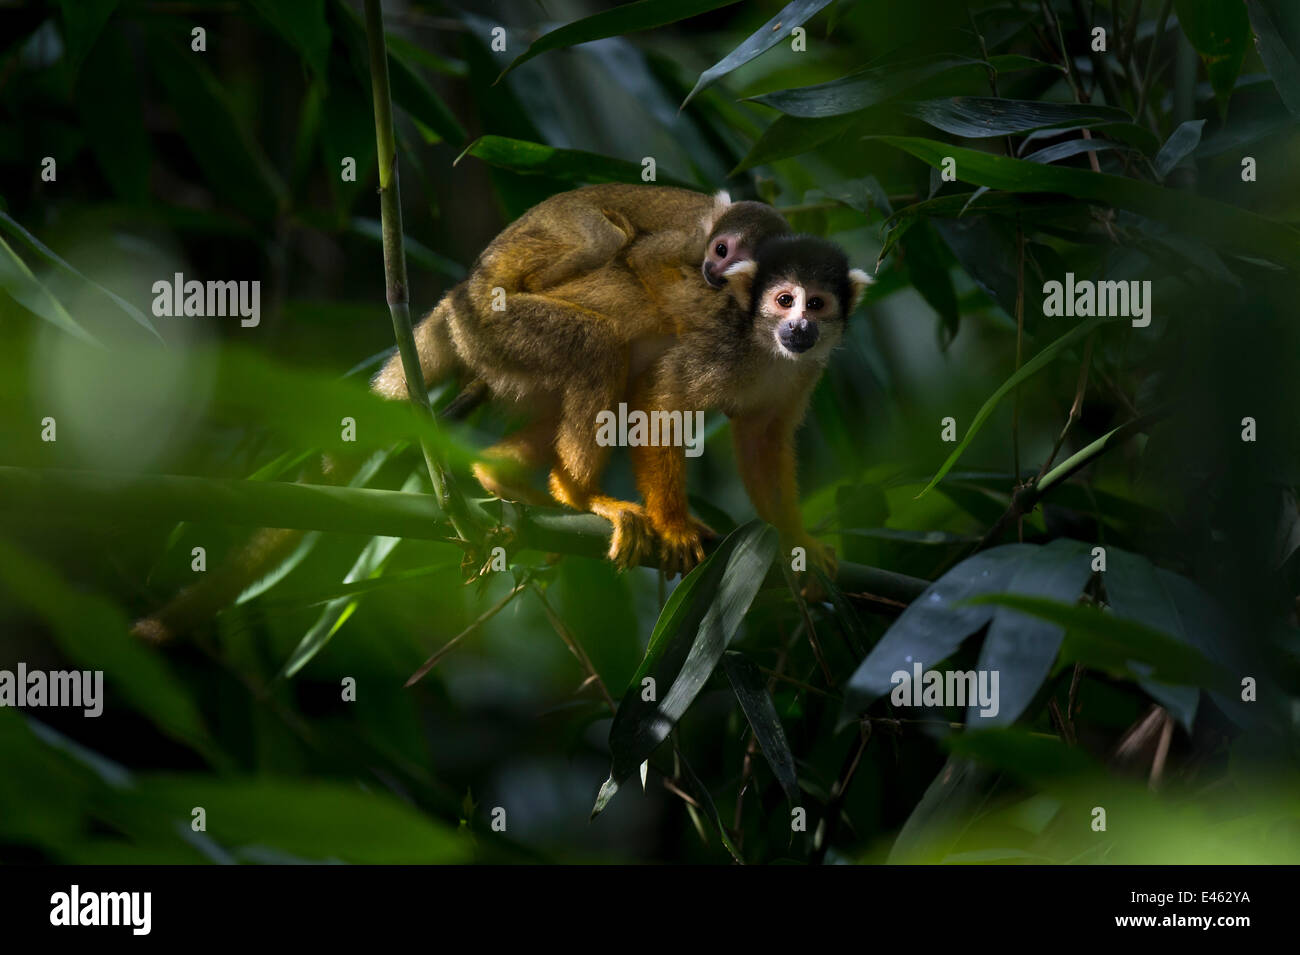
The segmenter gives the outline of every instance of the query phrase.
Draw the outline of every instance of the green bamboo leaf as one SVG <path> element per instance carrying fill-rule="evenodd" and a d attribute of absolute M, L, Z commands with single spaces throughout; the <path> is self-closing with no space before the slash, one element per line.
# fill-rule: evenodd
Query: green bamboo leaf
<path fill-rule="evenodd" d="M 1114 319 L 1098 317 L 1090 319 L 1077 325 L 1045 347 L 1000 385 L 984 403 L 976 414 L 961 440 L 928 483 L 915 497 L 921 497 L 934 488 L 957 462 L 965 450 L 1004 397 L 1018 385 L 1034 375 L 1054 359 L 1068 346 L 1101 325 Z"/>
<path fill-rule="evenodd" d="M 1281 98 L 1293 117 L 1300 119 L 1300 9 L 1290 0 L 1251 0 L 1247 5 L 1250 22 L 1256 36 L 1256 46 L 1267 70 Z"/>
<path fill-rule="evenodd" d="M 224 89 L 199 57 L 180 49 L 172 37 L 154 35 L 150 41 L 152 52 L 149 60 L 175 112 L 181 134 L 211 187 L 255 222 L 264 222 L 274 218 L 287 202 L 287 189 L 260 148 L 245 129 Z"/>
<path fill-rule="evenodd" d="M 161 337 L 147 316 L 132 304 L 87 277 L 51 250 L 20 224 L 4 212 L 0 210 L 0 228 L 26 245 L 28 249 L 38 255 L 46 261 L 90 286 L 109 299 L 138 324 L 145 328 L 161 341 Z"/>
<path fill-rule="evenodd" d="M 977 667 L 978 671 L 999 673 L 998 712 L 983 716 L 977 703 L 967 706 L 967 726 L 991 726 L 1012 724 L 1026 709 L 1050 674 L 1065 632 L 1057 625 L 1000 608 L 994 614 L 981 650 Z M 1082 542 L 1063 538 L 1053 541 L 1019 564 L 1006 584 L 1007 593 L 1048 598 L 1070 603 L 1076 602 L 1092 575 L 1090 548 Z"/>
<path fill-rule="evenodd" d="M 642 168 L 640 164 L 578 150 L 566 149 L 494 135 L 487 135 L 474 140 L 456 159 L 456 164 L 466 156 L 472 156 L 493 166 L 524 174 L 543 175 L 572 182 L 593 183 L 622 182 L 641 183 Z M 697 188 L 693 184 L 659 173 L 657 181 L 661 184 L 679 186 L 683 188 Z"/>
<path fill-rule="evenodd" d="M 134 57 L 120 31 L 114 28 L 106 32 L 93 49 L 79 75 L 75 98 L 79 116 L 89 144 L 99 166 L 113 190 L 126 201 L 140 205 L 148 204 L 152 155 L 140 105 L 143 96 Z"/>
<path fill-rule="evenodd" d="M 767 681 L 756 665 L 744 655 L 736 651 L 727 651 L 722 658 L 725 672 L 765 757 L 791 805 L 798 803 L 799 790 L 794 758 L 782 724 L 767 688 Z"/>
<path fill-rule="evenodd" d="M 964 57 L 941 57 L 924 61 L 869 68 L 826 83 L 777 91 L 753 97 L 752 101 L 771 107 L 788 116 L 807 119 L 820 119 L 854 113 L 888 102 L 929 79 L 962 68 L 982 66 L 982 61 Z"/>
<path fill-rule="evenodd" d="M 683 101 L 683 109 L 702 90 L 779 43 L 789 38 L 791 30 L 805 22 L 829 4 L 830 0 L 792 0 L 724 58 L 701 74 L 694 86 Z"/>
<path fill-rule="evenodd" d="M 1117 616 L 1134 621 L 1166 634 L 1184 644 L 1191 644 L 1173 599 L 1156 567 L 1144 557 L 1113 547 L 1107 547 L 1107 571 L 1103 577 L 1108 605 Z M 1158 701 L 1190 732 L 1198 708 L 1199 692 L 1195 687 L 1170 685 L 1143 678 L 1138 682 L 1148 694 Z"/>
<path fill-rule="evenodd" d="M 922 138 L 885 136 L 878 139 L 905 151 L 938 169 L 946 156 L 954 159 L 959 180 L 1010 192 L 1029 193 L 1059 193 L 1120 208 L 1164 222 L 1175 229 L 1202 237 L 1215 247 L 1273 262 L 1286 268 L 1300 269 L 1300 231 L 1231 205 L 1136 180 L 1079 169 L 1039 164 L 985 153 Z"/>
<path fill-rule="evenodd" d="M 450 144 L 464 143 L 467 133 L 453 113 L 405 57 L 389 49 L 388 58 L 392 100 L 413 118 Z M 364 24 L 356 12 L 342 0 L 336 0 L 335 7 L 339 14 L 343 37 L 352 60 L 360 75 L 365 88 L 369 88 L 368 57 Z"/>
<path fill-rule="evenodd" d="M 1002 591 L 1017 569 L 1037 555 L 1040 548 L 1026 544 L 1008 544 L 980 552 L 956 565 L 922 592 L 897 619 L 855 671 L 845 689 L 841 725 L 850 722 L 894 688 L 893 674 L 900 671 L 911 675 L 914 661 L 926 668 L 932 668 L 951 655 L 965 640 L 993 617 L 993 608 L 969 606 L 967 600 L 970 596 Z"/>
<path fill-rule="evenodd" d="M 95 44 L 106 23 L 118 6 L 119 0 L 58 0 L 63 19 L 68 59 L 74 72 L 79 68 L 82 61 Z"/>
<path fill-rule="evenodd" d="M 112 794 L 109 808 L 126 811 L 144 838 L 179 840 L 177 825 L 187 832 L 193 806 L 203 806 L 213 820 L 220 820 L 220 842 L 247 861 L 258 861 L 264 852 L 315 862 L 442 864 L 465 862 L 471 854 L 471 843 L 446 825 L 385 792 L 366 790 L 355 784 L 270 777 L 201 778 L 193 775 L 154 774 L 138 776 L 136 788 Z"/>
<path fill-rule="evenodd" d="M 1065 603 L 1051 599 L 1010 594 L 985 594 L 969 599 L 971 605 L 996 605 L 1037 617 L 1064 628 L 1065 634 L 1060 657 L 1062 663 L 1076 662 L 1120 676 L 1136 679 L 1148 677 L 1164 682 L 1224 690 L 1233 686 L 1223 671 L 1197 650 L 1143 624 L 1108 613 L 1094 606 Z"/>
<path fill-rule="evenodd" d="M 1221 108 L 1224 108 L 1235 83 L 1251 40 L 1251 25 L 1244 3 L 1233 0 L 1175 0 L 1175 8 L 1182 30 L 1203 61 Z"/>
<path fill-rule="evenodd" d="M 331 36 L 330 29 L 325 16 L 324 0 L 247 0 L 257 13 L 278 33 L 299 52 L 318 77 L 326 75 Z"/>
<path fill-rule="evenodd" d="M 1199 144 L 1205 119 L 1183 122 L 1178 126 L 1161 147 L 1153 162 L 1157 174 L 1163 179 L 1184 159 L 1196 149 Z"/>
<path fill-rule="evenodd" d="M 160 731 L 186 744 L 221 766 L 227 761 L 213 741 L 187 688 L 171 671 L 163 658 L 130 635 L 127 620 L 117 607 L 99 597 L 73 588 L 52 566 L 0 539 L 0 589 L 7 590 L 10 601 L 43 619 L 62 652 L 80 668 L 103 671 L 107 688 L 121 694 L 122 700 L 151 720 Z"/>
<path fill-rule="evenodd" d="M 965 138 L 985 138 L 1055 128 L 1086 128 L 1111 125 L 1133 126 L 1132 116 L 1117 108 L 1087 104 L 1028 101 L 972 96 L 958 96 L 910 103 L 906 107 L 907 113 L 942 131 Z M 1158 141 L 1145 129 L 1139 136 L 1151 152 L 1158 146 Z"/>
<path fill-rule="evenodd" d="M 659 640 L 652 639 L 646 658 L 624 694 L 610 730 L 611 771 L 598 796 L 592 815 L 600 814 L 622 784 L 663 741 L 710 677 L 744 617 L 776 554 L 778 541 L 775 529 L 759 520 L 738 527 L 702 564 L 689 594 L 665 607 L 661 619 L 669 616 L 674 630 L 656 628 Z M 655 692 L 653 700 L 643 700 L 641 681 L 648 676 L 654 679 Z"/>
<path fill-rule="evenodd" d="M 24 262 L 4 240 L 0 238 L 0 289 L 11 299 L 39 317 L 92 345 L 100 346 L 98 340 L 75 320 L 55 297 L 36 278 Z"/>
<path fill-rule="evenodd" d="M 545 52 L 609 37 L 619 36 L 667 25 L 734 4 L 738 0 L 636 0 L 570 23 L 544 34 L 534 42 L 503 71 L 503 76 L 527 61 Z"/>

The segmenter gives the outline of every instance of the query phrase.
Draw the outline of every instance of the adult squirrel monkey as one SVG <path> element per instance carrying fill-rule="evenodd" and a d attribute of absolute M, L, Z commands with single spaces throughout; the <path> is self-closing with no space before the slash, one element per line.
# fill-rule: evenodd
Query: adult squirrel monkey
<path fill-rule="evenodd" d="M 534 207 L 505 229 L 480 255 L 466 280 L 451 290 L 416 328 L 416 342 L 426 383 L 463 369 L 479 379 L 497 396 L 528 410 L 531 423 L 485 452 L 474 473 L 490 494 L 537 503 L 554 501 L 608 518 L 614 526 L 610 557 L 626 566 L 648 547 L 651 523 L 640 506 L 602 494 L 599 483 L 611 449 L 596 441 L 596 416 L 621 401 L 646 364 L 675 337 L 688 312 L 712 308 L 727 299 L 725 271 L 749 261 L 761 240 L 790 231 L 786 221 L 768 205 L 658 186 L 601 185 L 559 194 Z M 377 374 L 371 386 L 386 397 L 400 398 L 407 392 L 400 357 L 395 355 Z M 552 465 L 549 499 L 528 488 L 521 477 L 529 469 Z"/>
<path fill-rule="evenodd" d="M 834 576 L 834 552 L 807 534 L 799 511 L 793 437 L 806 412 L 808 401 L 834 347 L 840 342 L 847 320 L 871 281 L 864 271 L 849 268 L 845 253 L 835 244 L 815 237 L 783 235 L 760 241 L 752 259 L 735 263 L 722 272 L 729 294 L 703 297 L 687 281 L 671 287 L 663 306 L 680 319 L 674 343 L 635 382 L 630 406 L 650 414 L 692 409 L 720 410 L 729 415 L 739 472 L 758 515 L 778 529 L 787 552 L 795 546 L 805 548 L 808 566 Z M 670 572 L 685 571 L 702 557 L 701 525 L 688 514 L 683 446 L 648 445 L 631 448 L 634 471 L 651 527 L 659 540 L 661 562 Z"/>

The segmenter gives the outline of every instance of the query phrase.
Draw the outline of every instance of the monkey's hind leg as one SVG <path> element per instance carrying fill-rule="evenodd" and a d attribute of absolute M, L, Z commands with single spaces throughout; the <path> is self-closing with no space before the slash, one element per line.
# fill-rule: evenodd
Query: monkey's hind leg
<path fill-rule="evenodd" d="M 621 571 L 637 565 L 654 553 L 654 536 L 647 513 L 640 505 L 608 496 L 589 486 L 585 486 L 578 482 L 560 462 L 551 472 L 549 484 L 552 496 L 559 502 L 577 510 L 593 513 L 610 521 L 613 527 L 608 556 Z"/>
<path fill-rule="evenodd" d="M 546 411 L 525 426 L 483 452 L 483 459 L 475 463 L 472 468 L 474 476 L 488 493 L 503 500 L 521 502 L 540 506 L 551 505 L 556 503 L 549 495 L 532 487 L 528 482 L 529 472 L 549 465 L 554 458 L 554 445 L 557 415 L 555 411 Z"/>

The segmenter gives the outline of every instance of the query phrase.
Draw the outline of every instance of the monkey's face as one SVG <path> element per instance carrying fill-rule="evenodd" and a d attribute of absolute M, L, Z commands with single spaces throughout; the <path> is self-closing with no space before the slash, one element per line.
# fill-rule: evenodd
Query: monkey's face
<path fill-rule="evenodd" d="M 729 282 L 725 273 L 739 264 L 754 261 L 755 251 L 764 240 L 788 233 L 789 227 L 784 218 L 772 207 L 762 202 L 750 201 L 732 202 L 721 193 L 709 219 L 705 223 L 708 238 L 701 269 L 705 281 L 713 288 L 720 289 Z"/>
<path fill-rule="evenodd" d="M 702 265 L 702 274 L 706 282 L 716 290 L 726 286 L 725 272 L 736 263 L 752 260 L 753 252 L 751 244 L 742 232 L 723 232 L 711 236 Z"/>
<path fill-rule="evenodd" d="M 781 357 L 794 360 L 822 361 L 839 342 L 843 332 L 845 310 L 833 288 L 822 282 L 804 280 L 796 276 L 777 276 L 760 288 L 755 288 L 754 318 L 754 332 L 761 346 Z"/>

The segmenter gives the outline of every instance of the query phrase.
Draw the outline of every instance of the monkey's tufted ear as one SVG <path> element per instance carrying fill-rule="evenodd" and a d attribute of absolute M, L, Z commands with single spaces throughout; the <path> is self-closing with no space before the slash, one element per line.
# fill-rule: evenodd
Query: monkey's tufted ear
<path fill-rule="evenodd" d="M 702 226 L 706 239 L 712 236 L 715 225 L 731 205 L 732 201 L 728 191 L 724 189 L 714 194 L 713 203 L 702 219 Z"/>
<path fill-rule="evenodd" d="M 874 279 L 861 269 L 852 269 L 849 273 L 849 279 L 851 287 L 851 301 L 845 317 L 854 311 L 862 299 L 868 286 L 874 283 Z"/>
<path fill-rule="evenodd" d="M 752 288 L 757 269 L 757 263 L 749 259 L 740 259 L 729 266 L 722 274 L 727 284 L 727 291 L 741 308 L 748 310 L 751 304 Z"/>

